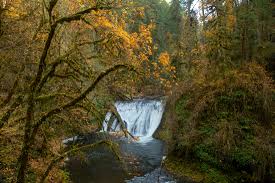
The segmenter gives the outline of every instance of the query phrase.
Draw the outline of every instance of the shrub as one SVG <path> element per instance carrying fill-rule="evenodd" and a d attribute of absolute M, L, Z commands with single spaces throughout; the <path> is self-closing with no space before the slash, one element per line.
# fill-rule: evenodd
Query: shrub
<path fill-rule="evenodd" d="M 185 158 L 190 155 L 199 161 L 204 162 L 214 167 L 223 169 L 225 171 L 238 171 L 242 172 L 242 179 L 249 181 L 258 181 L 263 180 L 265 176 L 269 176 L 272 166 L 272 160 L 270 138 L 272 126 L 271 119 L 272 86 L 272 80 L 268 75 L 263 67 L 255 63 L 250 63 L 242 66 L 242 67 L 217 74 L 217 71 L 211 73 L 211 65 L 198 68 L 209 69 L 208 74 L 200 74 L 208 72 L 197 70 L 194 71 L 194 79 L 191 84 L 182 91 L 182 95 L 176 103 L 176 109 L 178 129 L 174 136 L 176 145 L 174 149 L 180 157 Z"/>

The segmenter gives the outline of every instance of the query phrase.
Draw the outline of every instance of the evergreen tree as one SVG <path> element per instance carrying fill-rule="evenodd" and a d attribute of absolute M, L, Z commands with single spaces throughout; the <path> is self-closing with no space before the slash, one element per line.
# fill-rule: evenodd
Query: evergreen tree
<path fill-rule="evenodd" d="M 182 28 L 183 9 L 183 8 L 181 0 L 172 0 L 171 3 L 169 11 L 168 19 L 168 23 L 169 31 L 173 36 L 173 37 L 177 41 L 180 36 Z"/>

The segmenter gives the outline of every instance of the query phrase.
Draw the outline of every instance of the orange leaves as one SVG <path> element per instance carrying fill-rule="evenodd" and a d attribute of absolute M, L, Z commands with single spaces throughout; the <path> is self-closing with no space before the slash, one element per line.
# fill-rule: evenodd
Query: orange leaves
<path fill-rule="evenodd" d="M 236 23 L 236 16 L 232 15 L 228 15 L 227 18 L 227 28 L 232 31 L 233 31 L 233 29 Z"/>
<path fill-rule="evenodd" d="M 272 82 L 272 78 L 268 77 L 268 75 L 264 68 L 260 65 L 254 62 L 246 64 L 244 64 L 238 68 L 232 69 L 228 71 L 223 74 L 219 73 L 215 65 L 210 63 L 207 60 L 203 61 L 199 61 L 193 62 L 194 66 L 195 66 L 193 76 L 194 76 L 193 81 L 194 86 L 198 89 L 207 89 L 212 92 L 219 93 L 227 91 L 232 91 L 236 89 L 244 89 L 256 95 L 263 95 L 264 92 L 268 92 L 273 86 Z"/>
<path fill-rule="evenodd" d="M 161 53 L 159 57 L 159 62 L 164 66 L 169 66 L 170 64 L 170 57 L 168 53 L 166 52 L 162 53 Z"/>
<path fill-rule="evenodd" d="M 162 84 L 163 84 L 165 88 L 170 88 L 172 85 L 171 80 L 172 82 L 175 78 L 175 72 L 176 68 L 173 66 L 171 66 L 170 55 L 166 52 L 162 52 L 164 53 L 161 53 L 158 59 L 159 62 L 162 68 L 161 72 L 163 75 L 163 73 L 169 77 L 167 78 L 162 78 L 164 77 L 160 78 L 161 85 Z"/>
<path fill-rule="evenodd" d="M 144 9 L 140 8 L 133 10 L 126 8 L 119 8 L 119 12 L 115 9 L 109 10 L 100 10 L 94 11 L 82 17 L 85 20 L 78 22 L 84 26 L 79 25 L 74 27 L 79 31 L 84 34 L 81 39 L 90 39 L 89 33 L 93 33 L 92 39 L 99 40 L 104 40 L 95 46 L 94 54 L 98 54 L 103 59 L 97 60 L 103 65 L 111 65 L 117 62 L 121 62 L 133 65 L 136 69 L 142 72 L 136 78 L 142 77 L 142 81 L 147 79 L 158 84 L 168 85 L 168 80 L 174 76 L 175 68 L 171 66 L 169 54 L 167 52 L 161 53 L 158 57 L 158 48 L 153 44 L 152 31 L 155 27 L 154 23 L 147 25 L 138 23 L 139 27 L 132 29 L 133 24 L 137 25 L 134 21 L 136 20 L 135 16 L 144 16 Z M 81 5 L 85 6 L 86 1 L 82 0 L 78 0 L 74 3 L 77 10 L 70 10 L 71 12 L 65 14 L 73 14 L 81 9 Z M 130 75 L 129 78 L 123 78 L 131 83 L 133 78 Z M 127 30 L 137 30 L 136 32 L 131 32 Z"/>
<path fill-rule="evenodd" d="M 151 61 L 150 63 L 153 67 L 151 75 L 152 78 L 163 87 L 166 89 L 169 89 L 172 85 L 173 80 L 174 82 L 175 76 L 175 67 L 171 65 L 170 59 L 170 55 L 166 52 L 162 52 L 159 56 L 157 61 Z"/>
<path fill-rule="evenodd" d="M 93 26 L 97 28 L 98 27 L 99 27 L 107 29 L 112 29 L 114 28 L 114 24 L 109 20 L 108 21 L 107 17 L 101 16 L 97 17 L 94 17 L 93 20 Z"/>
<path fill-rule="evenodd" d="M 149 44 L 152 44 L 152 40 L 151 31 L 154 27 L 154 25 L 152 24 L 147 25 L 149 26 L 141 25 L 139 28 L 139 32 L 140 32 L 143 39 L 143 41 L 144 41 Z"/>
<path fill-rule="evenodd" d="M 138 42 L 137 37 L 138 39 L 138 34 L 136 33 L 132 33 L 130 37 L 130 41 L 129 39 L 131 47 L 134 48 L 138 48 Z"/>
<path fill-rule="evenodd" d="M 140 60 L 141 61 L 149 61 L 149 57 L 153 54 L 152 51 L 152 37 L 151 33 L 152 25 L 140 25 L 138 33 L 133 33 L 132 36 L 133 36 L 132 38 L 136 41 L 132 41 L 134 44 L 135 42 L 135 48 L 138 52 L 138 57 Z"/>
<path fill-rule="evenodd" d="M 148 56 L 143 53 L 140 53 L 139 57 L 141 61 L 149 61 Z"/>

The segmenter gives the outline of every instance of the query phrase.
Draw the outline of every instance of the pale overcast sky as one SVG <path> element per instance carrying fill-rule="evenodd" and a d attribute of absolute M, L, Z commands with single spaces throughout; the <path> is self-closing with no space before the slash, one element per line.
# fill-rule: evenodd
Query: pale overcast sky
<path fill-rule="evenodd" d="M 198 0 L 194 0 L 193 4 L 192 5 L 195 10 L 198 10 L 199 6 L 199 1 Z M 169 3 L 172 1 L 170 0 L 165 0 Z"/>

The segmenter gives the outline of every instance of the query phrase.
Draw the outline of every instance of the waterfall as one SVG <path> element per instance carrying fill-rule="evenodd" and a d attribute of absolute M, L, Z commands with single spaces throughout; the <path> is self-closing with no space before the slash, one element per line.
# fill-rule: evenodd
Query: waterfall
<path fill-rule="evenodd" d="M 125 123 L 127 129 L 133 136 L 142 137 L 151 137 L 157 129 L 161 121 L 162 116 L 164 111 L 164 102 L 161 100 L 154 100 L 140 99 L 130 101 L 119 101 L 115 103 L 115 106 L 122 119 Z M 121 128 L 121 126 L 112 114 L 111 112 L 108 112 L 105 118 L 103 125 L 103 131 L 119 131 Z"/>

